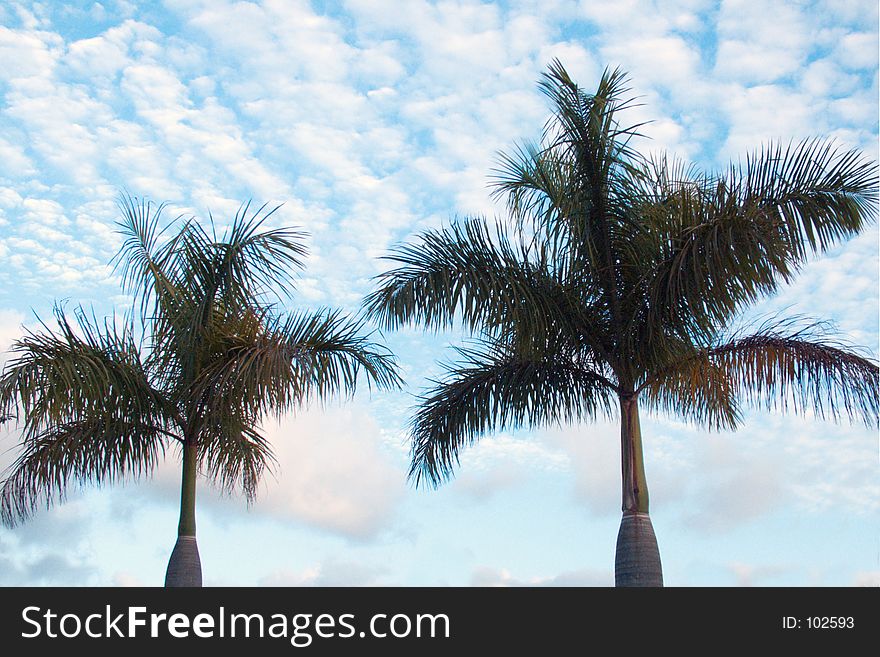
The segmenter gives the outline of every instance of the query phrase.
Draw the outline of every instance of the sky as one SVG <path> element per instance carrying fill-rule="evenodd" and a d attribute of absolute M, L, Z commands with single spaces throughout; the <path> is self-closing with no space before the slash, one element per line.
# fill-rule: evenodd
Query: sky
<path fill-rule="evenodd" d="M 120 190 L 169 204 L 168 216 L 193 215 L 228 222 L 243 201 L 282 203 L 273 223 L 307 230 L 310 255 L 289 309 L 337 307 L 354 314 L 386 264 L 379 257 L 412 235 L 462 216 L 505 214 L 490 198 L 487 180 L 500 152 L 538 136 L 550 110 L 536 83 L 555 57 L 585 89 L 595 88 L 604 67 L 623 67 L 641 104 L 625 117 L 648 121 L 639 149 L 674 153 L 709 171 L 722 169 L 770 141 L 829 136 L 878 160 L 878 9 L 876 1 L 541 0 L 516 2 L 347 0 L 26 2 L 0 3 L 0 351 L 50 313 L 56 300 L 92 308 L 98 316 L 124 313 L 130 302 L 108 262 L 119 248 L 116 201 Z M 406 329 L 380 337 L 397 355 L 408 386 L 400 392 L 368 392 L 310 407 L 265 425 L 280 464 L 253 504 L 217 493 L 202 479 L 198 492 L 198 537 L 205 585 L 612 586 L 614 548 L 620 517 L 619 430 L 612 421 L 492 434 L 464 453 L 456 479 L 434 491 L 407 484 L 409 410 L 466 335 Z M 768 412 L 750 412 L 737 432 L 712 432 L 660 415 L 641 418 L 652 516 L 668 586 L 880 586 L 880 469 L 876 428 Z M 11 529 L 0 527 L 0 585 L 161 585 L 176 535 L 180 464 L 172 451 L 151 480 L 71 490 L 68 500 Z M 784 313 L 831 319 L 844 339 L 878 354 L 878 228 L 874 226 L 805 266 L 796 280 L 744 318 Z M 13 461 L 17 434 L 7 426 L 0 438 L 0 467 Z"/>

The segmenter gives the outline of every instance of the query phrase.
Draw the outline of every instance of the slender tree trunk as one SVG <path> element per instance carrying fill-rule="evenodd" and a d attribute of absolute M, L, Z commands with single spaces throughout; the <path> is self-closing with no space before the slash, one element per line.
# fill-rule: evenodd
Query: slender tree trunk
<path fill-rule="evenodd" d="M 621 415 L 621 436 L 623 499 L 623 515 L 617 541 L 615 568 L 615 585 L 619 587 L 663 587 L 662 571 L 658 546 L 649 515 L 649 499 L 645 476 L 637 398 L 633 395 L 620 397 Z"/>
<path fill-rule="evenodd" d="M 183 448 L 183 459 L 181 489 L 180 516 L 177 541 L 170 558 L 166 573 L 165 587 L 202 587 L 202 574 L 199 554 L 196 541 L 195 506 L 197 471 L 197 448 L 196 444 L 186 443 Z"/>

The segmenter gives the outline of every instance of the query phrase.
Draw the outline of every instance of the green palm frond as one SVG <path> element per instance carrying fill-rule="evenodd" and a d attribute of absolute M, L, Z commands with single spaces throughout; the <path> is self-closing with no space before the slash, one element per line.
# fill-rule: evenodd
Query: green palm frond
<path fill-rule="evenodd" d="M 217 420 L 215 424 L 206 426 L 202 428 L 199 450 L 200 471 L 224 492 L 232 493 L 238 490 L 244 494 L 249 503 L 253 502 L 257 494 L 259 483 L 266 470 L 272 470 L 277 464 L 270 445 L 265 437 L 254 428 L 254 419 L 241 417 L 238 413 L 228 413 L 224 418 L 211 418 Z"/>
<path fill-rule="evenodd" d="M 0 492 L 0 518 L 5 525 L 11 526 L 28 517 L 44 503 L 46 507 L 64 499 L 70 484 L 94 482 L 99 485 L 150 475 L 164 454 L 168 441 L 176 437 L 164 428 L 136 417 L 132 419 L 101 415 L 53 423 L 43 430 L 29 435 L 23 442 L 23 449 L 17 460 L 6 470 Z"/>
<path fill-rule="evenodd" d="M 532 327 L 536 334 L 547 330 L 546 320 L 558 305 L 555 299 L 565 293 L 553 270 L 549 269 L 547 253 L 510 240 L 501 226 L 476 219 L 454 222 L 448 229 L 428 231 L 419 236 L 414 244 L 400 246 L 384 258 L 401 265 L 378 276 L 379 286 L 365 301 L 367 314 L 389 329 L 412 323 L 438 328 L 450 327 L 456 314 L 470 327 L 494 327 L 502 333 L 507 326 Z"/>
<path fill-rule="evenodd" d="M 820 322 L 799 326 L 795 319 L 763 325 L 752 333 L 733 336 L 728 340 L 709 349 L 708 356 L 715 366 L 724 370 L 739 398 L 752 405 L 799 413 L 813 411 L 818 417 L 836 420 L 843 417 L 853 420 L 860 419 L 868 426 L 876 426 L 878 422 L 878 385 L 880 381 L 880 370 L 875 362 L 854 352 L 852 348 L 835 338 L 828 325 Z"/>
<path fill-rule="evenodd" d="M 485 350 L 458 350 L 462 361 L 448 368 L 448 375 L 427 396 L 423 397 L 412 422 L 413 438 L 411 476 L 418 485 L 423 479 L 436 486 L 451 476 L 461 450 L 472 444 L 487 431 L 525 426 L 530 427 L 592 419 L 601 414 L 611 416 L 614 385 L 590 364 L 547 355 L 517 353 L 504 344 L 497 343 Z"/>
<path fill-rule="evenodd" d="M 385 349 L 370 341 L 370 335 L 364 332 L 363 322 L 347 318 L 337 311 L 321 311 L 312 313 L 293 314 L 283 320 L 264 317 L 247 331 L 245 326 L 238 334 L 226 336 L 214 361 L 204 369 L 193 386 L 193 398 L 209 417 L 215 408 L 221 416 L 231 403 L 243 407 L 254 416 L 268 412 L 282 413 L 312 398 L 324 398 L 336 394 L 353 394 L 361 372 L 365 375 L 368 384 L 384 388 L 398 387 L 401 383 L 393 356 Z"/>
<path fill-rule="evenodd" d="M 131 417 L 149 418 L 170 429 L 172 425 L 160 393 L 152 388 L 140 357 L 140 351 L 130 325 L 115 326 L 108 321 L 102 328 L 80 308 L 76 312 L 76 324 L 72 323 L 59 306 L 55 310 L 58 327 L 54 330 L 43 324 L 44 331 L 40 333 L 29 331 L 11 346 L 12 359 L 8 362 L 0 379 L 0 412 L 17 417 L 23 425 L 25 436 L 34 436 L 54 425 L 89 418 L 101 418 L 119 420 Z"/>
<path fill-rule="evenodd" d="M 690 175 L 684 180 L 658 176 L 653 196 L 641 197 L 641 210 L 649 228 L 640 239 L 655 243 L 654 269 L 643 277 L 652 315 L 658 323 L 673 322 L 704 333 L 718 322 L 724 323 L 747 304 L 776 291 L 780 283 L 789 282 L 808 256 L 857 233 L 877 218 L 877 167 L 854 151 L 841 151 L 828 141 L 810 140 L 784 147 L 771 145 L 747 160 L 744 168 L 733 167 L 726 177 Z M 643 244 L 639 252 L 650 253 L 650 245 Z"/>

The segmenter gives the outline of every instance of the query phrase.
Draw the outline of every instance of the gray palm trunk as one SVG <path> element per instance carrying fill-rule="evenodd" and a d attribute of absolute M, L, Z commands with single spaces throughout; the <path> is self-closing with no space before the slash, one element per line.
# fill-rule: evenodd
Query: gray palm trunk
<path fill-rule="evenodd" d="M 620 587 L 663 587 L 662 570 L 658 546 L 648 511 L 649 499 L 645 476 L 637 397 L 633 395 L 622 395 L 620 399 L 621 415 L 621 445 L 623 514 L 617 540 L 615 564 L 615 586 Z"/>
<path fill-rule="evenodd" d="M 196 539 L 195 510 L 195 500 L 197 473 L 197 446 L 192 442 L 188 442 L 183 449 L 181 488 L 180 517 L 177 540 L 168 563 L 165 580 L 165 587 L 202 587 L 202 576 L 200 559 Z"/>

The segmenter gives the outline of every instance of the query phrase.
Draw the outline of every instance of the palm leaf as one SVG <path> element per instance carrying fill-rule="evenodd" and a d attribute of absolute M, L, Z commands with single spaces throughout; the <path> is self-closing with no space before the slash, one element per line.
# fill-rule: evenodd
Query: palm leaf
<path fill-rule="evenodd" d="M 294 314 L 283 320 L 264 316 L 248 330 L 243 325 L 238 333 L 227 335 L 215 360 L 202 372 L 192 388 L 194 404 L 210 416 L 215 408 L 221 415 L 231 403 L 246 410 L 253 417 L 269 412 L 281 413 L 313 398 L 323 398 L 336 394 L 353 394 L 361 372 L 365 374 L 368 384 L 384 388 L 398 387 L 401 383 L 393 356 L 385 349 L 370 341 L 361 321 L 349 319 L 336 310 Z"/>
<path fill-rule="evenodd" d="M 507 345 L 497 343 L 487 350 L 458 350 L 464 361 L 448 368 L 448 375 L 426 396 L 422 398 L 412 422 L 412 462 L 410 475 L 418 485 L 424 479 L 435 486 L 451 476 L 461 450 L 472 444 L 487 431 L 524 426 L 533 427 L 550 424 L 592 419 L 599 413 L 611 414 L 611 397 L 615 386 L 589 363 L 545 355 L 518 353 Z"/>
<path fill-rule="evenodd" d="M 29 331 L 9 348 L 13 358 L 8 362 L 0 379 L 0 412 L 18 417 L 23 423 L 26 436 L 35 435 L 52 425 L 88 418 L 126 419 L 131 417 L 152 418 L 164 426 L 172 426 L 162 394 L 151 387 L 130 326 L 115 327 L 109 322 L 102 328 L 80 308 L 76 312 L 76 324 L 72 323 L 60 307 L 55 310 L 58 328 L 54 331 L 43 323 L 44 333 Z"/>
<path fill-rule="evenodd" d="M 28 436 L 23 442 L 23 451 L 5 473 L 0 493 L 0 515 L 4 524 L 11 526 L 26 518 L 39 508 L 41 499 L 47 506 L 56 501 L 63 501 L 71 483 L 95 482 L 100 485 L 123 479 L 150 475 L 163 455 L 170 435 L 164 428 L 136 418 L 129 418 L 98 416 L 52 423 L 48 428 Z"/>

